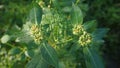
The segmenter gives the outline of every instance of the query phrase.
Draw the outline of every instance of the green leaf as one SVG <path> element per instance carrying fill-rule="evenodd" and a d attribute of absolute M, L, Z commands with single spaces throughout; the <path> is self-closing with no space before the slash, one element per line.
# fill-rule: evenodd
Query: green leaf
<path fill-rule="evenodd" d="M 31 36 L 27 34 L 27 30 L 26 32 L 24 31 L 25 32 L 22 31 L 20 32 L 18 33 L 20 34 L 15 34 L 17 35 L 13 37 L 17 37 L 16 38 L 15 42 L 26 43 L 28 43 L 34 40 L 32 38 Z"/>
<path fill-rule="evenodd" d="M 54 6 L 58 9 L 60 8 L 60 6 L 58 0 L 51 0 Z"/>
<path fill-rule="evenodd" d="M 33 58 L 32 59 L 26 66 L 26 68 L 36 68 L 36 67 L 39 63 L 39 62 L 41 59 L 42 58 L 38 55 L 37 55 Z"/>
<path fill-rule="evenodd" d="M 43 60 L 40 54 L 37 54 L 26 66 L 26 68 L 48 68 L 47 65 Z"/>
<path fill-rule="evenodd" d="M 59 68 L 65 68 L 65 66 L 64 62 L 60 61 L 62 62 L 59 62 Z"/>
<path fill-rule="evenodd" d="M 29 23 L 27 23 L 23 25 L 23 27 L 22 31 L 19 32 L 13 35 L 13 38 L 16 38 L 15 42 L 27 43 L 31 43 L 29 42 L 33 41 L 33 39 L 30 35 L 30 30 L 29 32 L 30 28 L 29 25 L 30 27 Z"/>
<path fill-rule="evenodd" d="M 71 7 L 66 6 L 68 7 L 63 7 L 62 10 L 64 12 L 71 12 Z"/>
<path fill-rule="evenodd" d="M 10 49 L 8 54 L 13 55 L 19 54 L 21 51 L 19 48 L 15 47 L 13 48 L 11 50 Z"/>
<path fill-rule="evenodd" d="M 105 36 L 109 29 L 105 28 L 101 28 L 97 29 L 97 30 L 93 32 L 93 35 L 96 40 L 100 40 L 101 39 Z"/>
<path fill-rule="evenodd" d="M 7 43 L 10 39 L 11 37 L 10 36 L 6 34 L 7 35 L 3 35 L 3 37 L 1 39 L 1 43 Z"/>
<path fill-rule="evenodd" d="M 93 21 L 87 21 L 87 22 L 83 24 L 85 29 L 89 32 L 93 32 L 97 27 L 97 25 L 96 20 L 91 20 Z"/>
<path fill-rule="evenodd" d="M 27 57 L 26 58 L 25 54 L 21 54 L 20 61 L 26 61 Z"/>
<path fill-rule="evenodd" d="M 28 19 L 29 22 L 27 23 L 33 23 L 40 24 L 42 17 L 42 9 L 36 2 L 33 6 L 33 8 L 31 10 L 29 15 L 27 19 Z"/>
<path fill-rule="evenodd" d="M 50 64 L 51 65 L 57 68 L 58 68 L 58 59 L 56 51 L 49 45 L 47 44 L 49 43 L 43 43 L 41 46 L 40 51 L 41 49 L 41 54 L 44 60 Z"/>
<path fill-rule="evenodd" d="M 41 59 L 38 64 L 36 68 L 49 68 L 49 64 L 48 66 L 47 62 L 45 62 L 45 60 L 41 58 Z"/>
<path fill-rule="evenodd" d="M 72 23 L 82 24 L 83 22 L 83 15 L 81 9 L 77 6 L 73 4 L 72 7 L 72 14 L 71 12 Z"/>
<path fill-rule="evenodd" d="M 31 49 L 32 50 L 27 50 L 25 53 L 25 54 L 27 57 L 31 57 L 31 59 L 34 55 L 34 51 Z"/>
<path fill-rule="evenodd" d="M 89 68 L 104 68 L 104 65 L 100 57 L 97 52 L 97 51 L 94 50 L 96 49 L 86 47 L 84 49 L 83 47 L 83 52 L 85 57 L 86 67 Z"/>
<path fill-rule="evenodd" d="M 39 50 L 38 47 L 38 45 L 33 41 L 32 41 L 28 43 L 27 47 L 30 51 L 32 49 Z"/>
<path fill-rule="evenodd" d="M 10 68 L 25 68 L 25 66 L 26 62 L 17 61 L 13 63 L 13 66 L 12 64 Z M 7 67 L 8 67 L 8 66 L 7 65 Z M 6 67 L 5 66 L 5 68 L 6 68 Z"/>

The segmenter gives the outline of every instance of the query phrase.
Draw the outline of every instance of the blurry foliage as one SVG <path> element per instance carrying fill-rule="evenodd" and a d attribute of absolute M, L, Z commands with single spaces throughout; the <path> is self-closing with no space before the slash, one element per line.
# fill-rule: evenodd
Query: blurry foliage
<path fill-rule="evenodd" d="M 119 63 L 120 65 L 120 55 L 119 53 L 120 49 L 120 45 L 119 47 L 120 43 L 119 41 L 120 39 L 120 30 L 119 32 L 120 26 L 120 0 L 101 0 L 103 1 L 99 0 L 87 0 L 84 2 L 88 3 L 89 7 L 89 9 L 87 13 L 87 16 L 84 18 L 87 20 L 93 19 L 97 20 L 99 27 L 106 27 L 110 29 L 109 32 L 105 38 L 106 41 L 103 47 L 102 46 L 103 53 L 105 57 L 107 66 L 109 68 L 118 68 L 120 67 Z"/>
<path fill-rule="evenodd" d="M 23 46 L 25 46 L 25 44 L 22 44 L 14 42 L 14 40 L 15 40 L 13 36 L 11 36 L 11 34 L 15 34 L 16 32 L 20 30 L 25 20 L 26 15 L 30 8 L 29 8 L 32 1 L 31 0 L 27 1 L 29 0 L 24 1 L 26 0 L 18 0 L 20 1 L 12 0 L 0 0 L 0 39 L 1 37 L 0 46 L 0 67 L 5 68 L 14 68 L 18 67 L 16 68 L 20 67 L 18 68 L 24 67 L 24 66 L 26 62 L 26 57 L 23 51 L 22 51 Z"/>
<path fill-rule="evenodd" d="M 19 32 L 22 28 L 23 24 L 25 23 L 26 17 L 26 16 L 31 8 L 31 2 L 32 4 L 33 0 L 0 0 L 0 39 L 3 41 L 0 41 L 0 67 L 5 68 L 22 68 L 30 61 L 32 57 L 33 59 L 34 54 L 38 52 L 38 46 L 31 42 L 27 44 L 18 42 L 15 41 L 18 41 L 15 37 L 17 36 L 16 34 L 16 32 Z M 60 0 L 62 2 L 58 3 L 60 4 L 59 8 L 56 8 L 58 11 L 60 7 L 61 11 L 63 11 L 65 15 L 68 15 L 68 21 L 69 19 L 69 13 L 71 9 L 70 5 L 71 7 L 72 2 L 79 4 L 78 5 L 81 9 L 83 13 L 84 18 L 84 22 L 88 22 L 92 19 L 94 22 L 98 22 L 98 27 L 106 27 L 110 29 L 109 32 L 105 38 L 106 42 L 105 43 L 101 48 L 103 50 L 102 55 L 105 56 L 107 66 L 108 64 L 109 66 L 112 62 L 111 60 L 110 62 L 108 61 L 113 59 L 113 64 L 118 65 L 112 68 L 119 68 L 118 66 L 120 62 L 120 57 L 119 53 L 120 49 L 119 43 L 120 37 L 120 30 L 119 32 L 120 26 L 120 5 L 120 1 L 118 0 L 80 0 L 81 1 L 77 3 L 76 0 Z M 71 45 L 71 47 L 66 47 L 64 48 L 69 50 L 70 49 L 73 55 L 65 55 L 65 56 L 59 64 L 60 64 L 60 66 L 64 67 L 64 63 L 66 64 L 69 63 L 69 65 L 76 65 L 74 62 L 70 62 L 69 60 L 74 60 L 76 59 L 72 56 L 74 55 L 75 57 L 76 55 L 77 68 L 86 66 L 83 64 L 79 63 L 80 61 L 85 63 L 82 57 L 83 56 L 83 54 L 81 50 L 74 51 L 74 48 L 78 48 L 74 43 L 75 47 L 74 47 Z M 44 6 L 42 7 L 46 7 L 50 5 L 52 6 L 49 6 L 54 8 L 58 5 L 57 4 L 53 4 L 48 0 L 44 0 L 45 2 Z M 67 53 L 63 50 L 60 51 L 62 51 L 60 55 L 62 56 L 59 58 L 63 58 L 62 53 Z M 67 45 L 73 44 L 73 42 L 69 42 L 71 43 L 65 44 Z M 101 29 L 97 32 L 101 31 L 99 32 L 103 31 L 104 34 L 104 30 Z M 22 35 L 20 31 L 19 36 L 21 36 Z M 11 34 L 12 34 L 16 35 L 16 36 L 12 36 Z M 25 38 L 26 38 L 26 36 L 22 37 Z M 67 58 L 67 61 L 64 59 Z M 106 58 L 110 58 L 111 59 L 106 59 Z M 41 0 L 37 0 L 38 2 Z M 45 26 L 47 27 L 47 23 Z M 92 23 L 95 25 L 97 24 Z M 37 60 L 39 60 L 38 59 L 34 59 Z M 66 62 L 62 62 L 65 61 L 66 61 Z M 56 0 L 52 0 L 54 1 Z M 90 22 L 92 22 L 91 20 Z M 87 29 L 89 29 L 88 27 Z M 93 30 L 92 28 L 91 30 Z M 96 34 L 95 32 L 94 34 Z M 102 40 L 101 42 L 103 42 Z M 81 57 L 79 57 L 80 55 Z M 38 58 L 40 59 L 42 58 Z M 80 1 L 78 0 L 77 1 Z M 76 53 L 73 53 L 74 52 Z"/>

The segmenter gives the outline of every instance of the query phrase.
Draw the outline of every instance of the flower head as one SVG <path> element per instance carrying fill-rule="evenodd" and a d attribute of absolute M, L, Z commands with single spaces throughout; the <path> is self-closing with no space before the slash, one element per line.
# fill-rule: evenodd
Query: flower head
<path fill-rule="evenodd" d="M 81 35 L 82 34 L 84 30 L 83 26 L 79 24 L 79 25 L 76 24 L 73 28 L 73 34 L 76 35 Z"/>
<path fill-rule="evenodd" d="M 41 29 L 37 26 L 39 25 L 33 24 L 31 27 L 30 31 L 31 35 L 36 43 L 40 43 L 40 42 L 43 38 L 41 33 Z"/>
<path fill-rule="evenodd" d="M 84 46 L 89 45 L 92 41 L 92 36 L 88 33 L 84 31 L 82 35 L 80 37 L 78 43 L 79 41 L 80 45 Z"/>

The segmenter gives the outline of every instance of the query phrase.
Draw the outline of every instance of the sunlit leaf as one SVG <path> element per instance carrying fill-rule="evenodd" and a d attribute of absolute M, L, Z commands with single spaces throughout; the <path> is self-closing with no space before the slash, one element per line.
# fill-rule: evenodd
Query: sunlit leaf
<path fill-rule="evenodd" d="M 23 25 L 23 29 L 19 32 L 14 34 L 13 35 L 12 37 L 16 38 L 15 42 L 28 43 L 32 41 L 33 39 L 30 34 L 30 27 L 28 26 L 31 26 L 27 23 Z"/>
<path fill-rule="evenodd" d="M 3 35 L 3 37 L 1 39 L 1 43 L 7 43 L 10 39 L 11 37 L 10 36 L 6 34 L 7 35 Z"/>
<path fill-rule="evenodd" d="M 16 38 L 15 42 L 28 43 L 32 41 L 33 40 L 30 35 L 25 32 L 20 31 L 22 32 L 19 34 L 15 34 L 17 35 L 13 37 L 17 37 Z"/>

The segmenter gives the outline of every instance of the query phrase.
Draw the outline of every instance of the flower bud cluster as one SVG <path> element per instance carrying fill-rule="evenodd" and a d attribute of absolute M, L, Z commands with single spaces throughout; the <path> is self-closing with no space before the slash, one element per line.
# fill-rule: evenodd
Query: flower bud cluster
<path fill-rule="evenodd" d="M 82 35 L 79 37 L 79 41 L 78 42 L 83 46 L 89 45 L 92 41 L 92 36 L 88 33 L 84 31 Z"/>
<path fill-rule="evenodd" d="M 84 25 L 78 24 L 76 24 L 73 28 L 73 34 L 79 36 L 79 40 L 78 41 L 81 46 L 85 46 L 90 44 L 92 41 L 92 36 L 88 33 L 86 31 L 83 26 Z"/>
<path fill-rule="evenodd" d="M 83 26 L 81 25 L 75 25 L 73 28 L 73 34 L 76 35 L 82 35 L 82 34 L 84 30 Z"/>
<path fill-rule="evenodd" d="M 39 25 L 34 24 L 31 26 L 30 33 L 31 31 L 31 35 L 36 43 L 40 43 L 40 42 L 43 38 L 41 33 L 41 29 L 37 26 Z"/>

